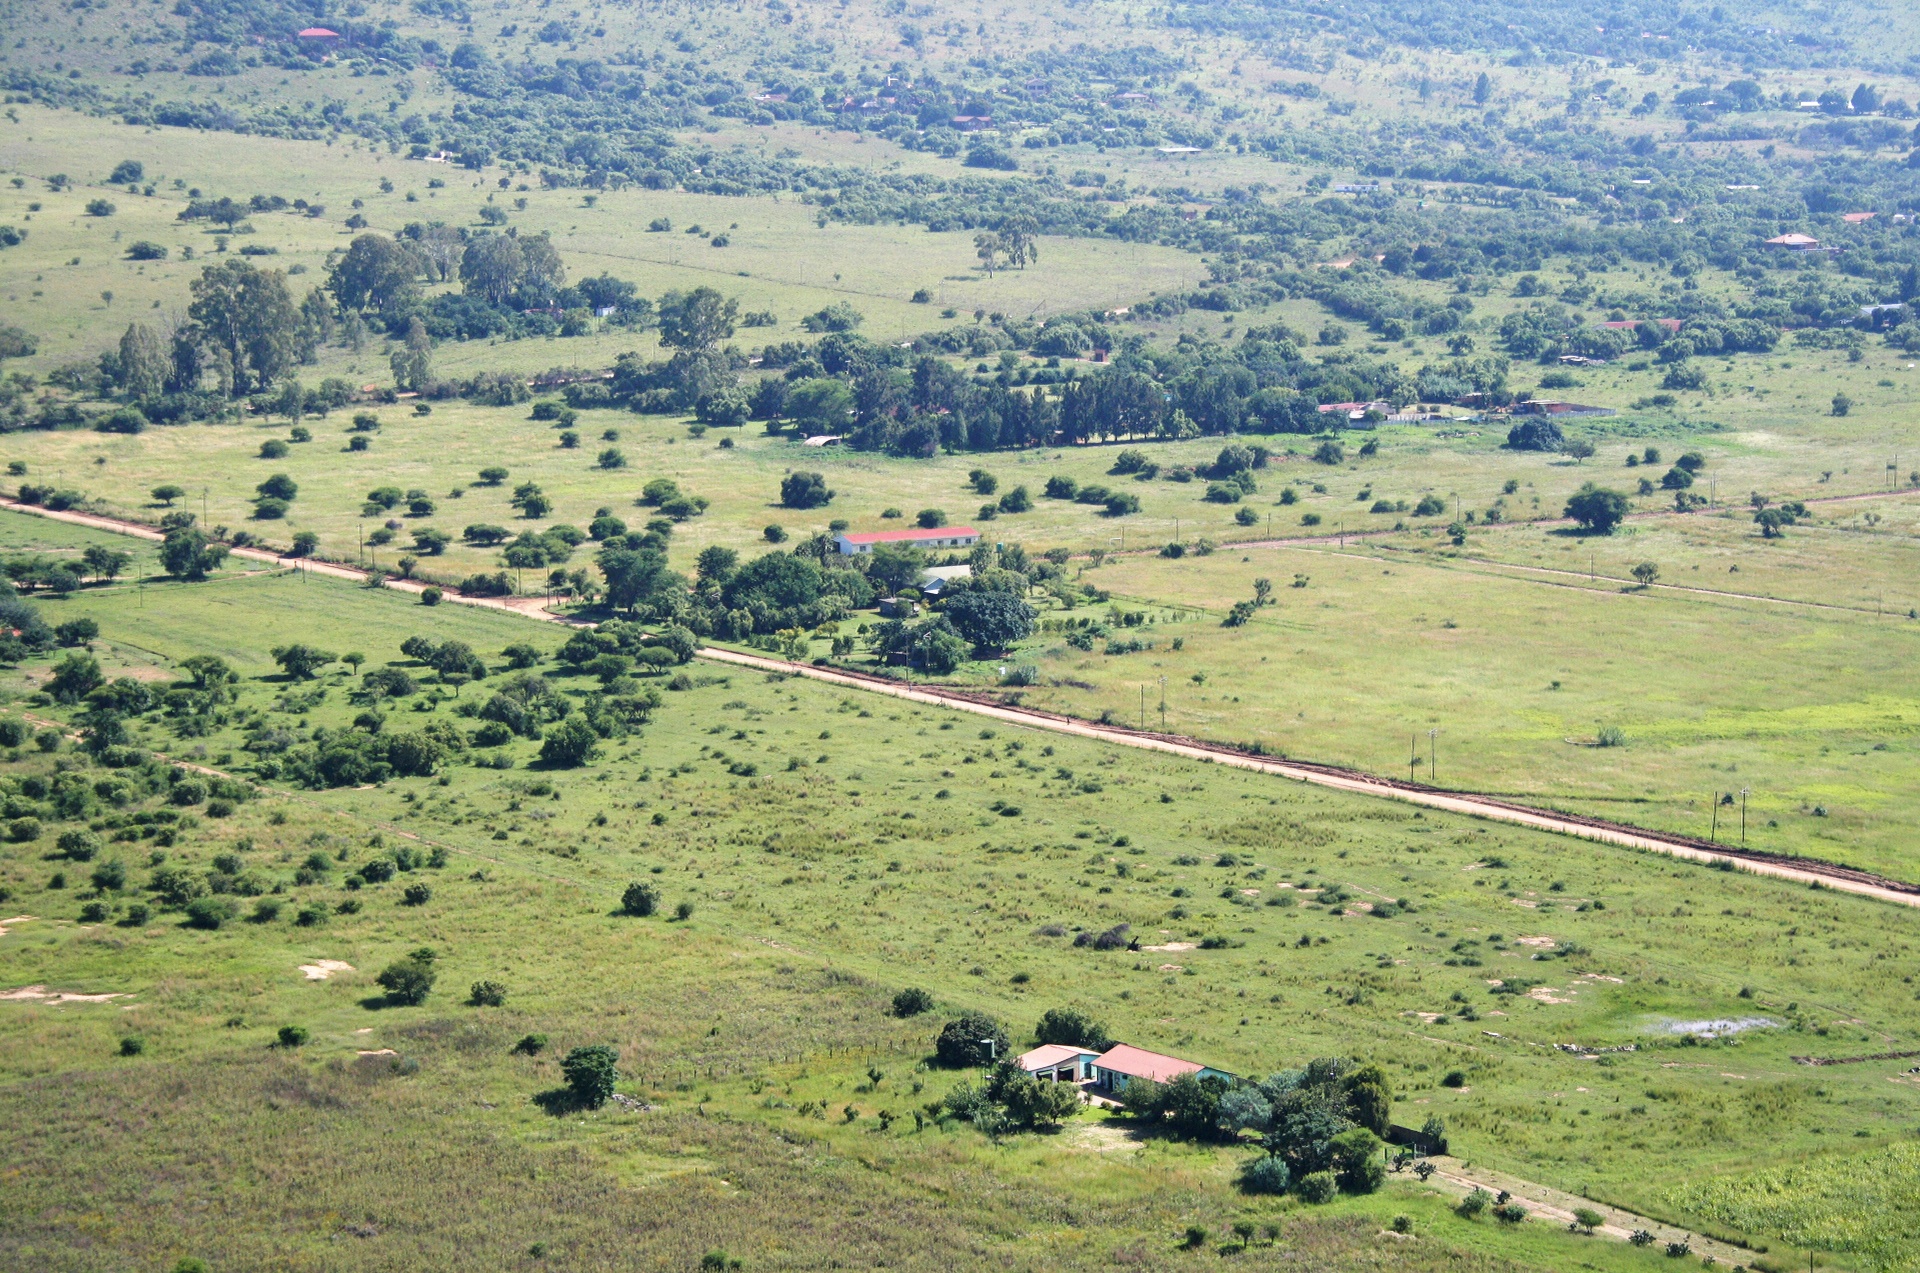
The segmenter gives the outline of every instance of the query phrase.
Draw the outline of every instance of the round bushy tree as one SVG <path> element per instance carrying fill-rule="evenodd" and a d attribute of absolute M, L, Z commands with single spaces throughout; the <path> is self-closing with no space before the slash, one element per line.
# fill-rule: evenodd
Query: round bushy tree
<path fill-rule="evenodd" d="M 616 1081 L 618 1054 L 613 1048 L 603 1045 L 589 1045 L 572 1049 L 562 1063 L 562 1072 L 571 1093 L 577 1103 L 588 1108 L 600 1108 L 613 1093 Z"/>
<path fill-rule="evenodd" d="M 917 988 L 908 988 L 897 992 L 892 1001 L 892 1009 L 895 1016 L 905 1018 L 919 1015 L 931 1010 L 934 1006 L 934 999 L 930 992 Z"/>
<path fill-rule="evenodd" d="M 577 718 L 570 718 L 560 722 L 549 731 L 543 741 L 540 755 L 543 763 L 568 768 L 583 766 L 591 759 L 598 745 L 598 735 L 586 722 Z"/>
<path fill-rule="evenodd" d="M 650 884 L 642 882 L 633 882 L 628 885 L 622 896 L 621 909 L 624 914 L 639 917 L 652 916 L 658 909 L 659 897 L 658 890 Z"/>
<path fill-rule="evenodd" d="M 1002 591 L 970 591 L 955 597 L 944 606 L 944 612 L 958 632 L 979 650 L 997 653 L 1032 634 L 1038 611 L 1016 596 Z"/>
<path fill-rule="evenodd" d="M 1240 1189 L 1251 1194 L 1280 1194 L 1285 1192 L 1290 1183 L 1290 1173 L 1284 1160 L 1275 1156 L 1265 1156 L 1250 1163 L 1243 1169 L 1239 1178 Z"/>
<path fill-rule="evenodd" d="M 1304 1201 L 1313 1204 L 1321 1204 L 1331 1201 L 1336 1194 L 1337 1188 L 1333 1173 L 1324 1171 L 1306 1174 L 1294 1186 L 1294 1193 Z"/>
<path fill-rule="evenodd" d="M 941 1065 L 957 1068 L 983 1066 L 1008 1054 L 1009 1039 L 1005 1030 L 997 1020 L 983 1013 L 969 1012 L 945 1024 L 935 1041 L 936 1056 Z"/>
<path fill-rule="evenodd" d="M 1564 515 L 1579 523 L 1586 532 L 1597 534 L 1610 534 L 1630 510 L 1626 495 L 1588 483 L 1567 500 Z"/>

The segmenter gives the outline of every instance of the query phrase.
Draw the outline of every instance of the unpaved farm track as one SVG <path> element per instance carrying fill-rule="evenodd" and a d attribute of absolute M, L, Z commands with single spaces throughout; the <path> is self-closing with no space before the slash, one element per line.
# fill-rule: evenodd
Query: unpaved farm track
<path fill-rule="evenodd" d="M 1702 862 L 1729 861 L 1746 871 L 1920 907 L 1920 886 L 1833 863 L 1736 849 L 1695 838 L 1650 831 L 1590 817 L 1545 810 L 1489 796 L 1456 792 L 1318 763 L 1268 757 L 1182 736 L 1099 724 L 1056 713 L 1010 704 L 985 694 L 939 687 L 906 685 L 883 677 L 709 647 L 700 650 L 701 658 L 825 681 L 931 705 L 950 707 L 1020 725 L 1242 768 L 1354 793 L 1394 799 L 1424 806 Z"/>
<path fill-rule="evenodd" d="M 1824 861 L 1731 848 L 1693 837 L 1656 832 L 1586 816 L 1547 810 L 1489 796 L 1448 790 L 1319 763 L 1269 757 L 1187 737 L 1102 724 L 1010 703 L 982 692 L 906 684 L 887 678 L 843 669 L 777 659 L 716 647 L 703 647 L 697 655 L 711 661 L 801 677 L 921 703 L 965 711 L 1008 723 L 1235 767 L 1317 785 L 1707 863 L 1729 862 L 1748 872 L 1920 908 L 1920 885 Z M 73 511 L 55 511 L 0 498 L 2 508 L 151 540 L 163 538 L 155 528 L 136 522 Z M 444 600 L 566 625 L 577 622 L 547 610 L 539 598 L 468 598 L 449 591 Z M 338 563 L 283 558 L 265 549 L 237 548 L 234 556 L 279 565 L 293 564 L 326 576 L 365 582 L 371 573 Z M 386 587 L 418 593 L 428 586 L 414 581 L 387 580 Z"/>

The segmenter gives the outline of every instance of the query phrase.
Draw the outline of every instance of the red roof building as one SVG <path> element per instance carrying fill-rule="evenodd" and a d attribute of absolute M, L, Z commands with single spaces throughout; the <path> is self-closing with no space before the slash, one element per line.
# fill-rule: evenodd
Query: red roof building
<path fill-rule="evenodd" d="M 1094 1064 L 1094 1079 L 1099 1086 L 1110 1091 L 1122 1091 L 1131 1079 L 1144 1079 L 1164 1084 L 1189 1073 L 1204 1078 L 1213 1077 L 1230 1080 L 1232 1075 L 1195 1062 L 1151 1052 L 1125 1044 L 1119 1044 L 1097 1058 Z"/>
<path fill-rule="evenodd" d="M 877 544 L 904 544 L 924 548 L 967 548 L 977 543 L 980 537 L 977 531 L 967 526 L 957 527 L 921 528 L 837 535 L 835 541 L 838 552 L 843 555 L 857 555 L 871 552 Z"/>
<path fill-rule="evenodd" d="M 298 38 L 320 40 L 336 39 L 340 38 L 339 33 L 323 27 L 311 27 L 298 31 Z"/>

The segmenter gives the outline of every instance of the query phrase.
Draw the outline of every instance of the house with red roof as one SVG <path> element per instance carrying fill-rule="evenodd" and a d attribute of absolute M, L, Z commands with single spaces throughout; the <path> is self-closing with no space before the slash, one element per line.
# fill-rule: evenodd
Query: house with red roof
<path fill-rule="evenodd" d="M 1120 1043 L 1093 1061 L 1093 1083 L 1103 1091 L 1117 1094 L 1123 1092 L 1129 1082 L 1135 1079 L 1144 1079 L 1164 1085 L 1188 1073 L 1200 1079 L 1214 1078 L 1231 1082 L 1233 1075 L 1195 1062 L 1155 1053 Z"/>
<path fill-rule="evenodd" d="M 1021 1054 L 1014 1058 L 1014 1065 L 1022 1072 L 1037 1078 L 1055 1081 L 1079 1083 L 1094 1078 L 1094 1067 L 1101 1054 L 1091 1049 L 1059 1044 L 1048 1044 Z"/>
<path fill-rule="evenodd" d="M 970 548 L 979 541 L 979 533 L 970 526 L 955 527 L 915 528 L 892 531 L 854 533 L 841 533 L 835 536 L 836 549 L 840 554 L 849 556 L 870 553 L 878 544 L 899 544 L 928 549 L 949 549 Z"/>

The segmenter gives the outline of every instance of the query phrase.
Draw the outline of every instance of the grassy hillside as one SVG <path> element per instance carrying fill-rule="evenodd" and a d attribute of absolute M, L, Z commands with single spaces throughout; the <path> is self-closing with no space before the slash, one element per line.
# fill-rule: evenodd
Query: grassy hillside
<path fill-rule="evenodd" d="M 998 1150 L 970 1131 L 913 1130 L 912 1111 L 956 1079 L 922 1063 L 941 1019 L 887 1016 L 890 994 L 908 983 L 1026 1030 L 1044 1007 L 1075 1003 L 1128 1039 L 1255 1075 L 1328 1053 L 1359 1053 L 1389 1067 L 1402 1120 L 1440 1114 L 1462 1159 L 1686 1220 L 1674 1182 L 1885 1136 L 1899 1119 L 1892 1063 L 1809 1071 L 1787 1056 L 1897 1050 L 1915 1028 L 1904 983 L 1878 973 L 1899 944 L 1904 912 L 1846 897 L 1530 835 L 1023 730 L 1000 729 L 796 681 L 704 672 L 584 770 L 542 769 L 529 742 L 509 745 L 510 770 L 452 762 L 438 776 L 328 791 L 267 786 L 226 818 L 190 805 L 164 848 L 128 816 L 141 801 L 94 815 L 130 890 L 103 896 L 109 923 L 76 923 L 90 865 L 48 859 L 58 824 L 6 852 L 12 985 L 128 997 L 99 1003 L 7 1002 L 12 1120 L 49 1129 L 28 1141 L 12 1241 L 86 1268 L 186 1253 L 247 1264 L 252 1243 L 296 1243 L 321 1268 L 364 1248 L 456 1266 L 546 1244 L 639 1263 L 719 1246 L 769 1268 L 862 1249 L 911 1265 L 931 1249 L 911 1226 L 847 1230 L 858 1206 L 925 1207 L 987 1170 L 1015 1187 L 1002 1201 L 969 1201 L 943 1221 L 1006 1256 L 1095 1263 L 1134 1243 L 1164 1260 L 1178 1228 L 1249 1216 L 1337 1263 L 1394 1208 L 1413 1212 L 1424 1236 L 1389 1259 L 1410 1268 L 1456 1244 L 1525 1266 L 1561 1266 L 1551 1229 L 1527 1224 L 1514 1236 L 1453 1219 L 1411 1184 L 1329 1212 L 1244 1201 L 1226 1184 L 1240 1153 L 1131 1140 L 1093 1115 Z M 430 683 L 384 710 L 392 729 L 414 729 L 490 692 L 491 679 L 453 693 L 397 651 L 426 625 L 487 655 L 520 640 L 550 649 L 560 634 L 506 615 L 437 611 L 335 582 L 258 577 L 77 596 L 54 616 L 100 615 L 105 670 L 156 680 L 189 651 L 220 653 L 241 675 L 230 725 L 175 739 L 162 716 L 135 727 L 137 740 L 245 774 L 265 729 L 342 728 L 359 711 L 352 674 L 284 684 L 265 647 L 316 631 Z M 557 1082 L 553 1060 L 508 1054 L 525 1033 L 619 1047 L 623 1090 L 658 1108 L 554 1119 L 533 1101 Z M 126 922 L 149 855 L 200 872 L 224 852 L 240 857 L 240 919 L 205 933 L 161 906 Z M 212 1181 L 268 1175 L 242 1205 L 198 1174 L 172 1202 L 117 1190 L 129 1151 L 162 1174 L 216 1156 Z M 438 950 L 439 985 L 421 1008 L 383 1007 L 371 974 L 423 943 Z M 478 1237 L 471 1226 L 522 1173 L 558 1188 L 552 1206 Z M 360 862 L 408 845 L 446 849 L 446 864 L 347 890 Z M 1123 923 L 1165 952 L 1096 954 L 1044 933 Z M 693 908 L 684 922 L 612 914 L 634 878 Z M 607 1254 L 604 1218 L 636 1201 L 664 1222 L 620 1255 Z M 774 1220 L 816 1188 L 838 1195 L 832 1224 L 802 1237 Z M 1681 1023 L 1749 1015 L 1776 1024 L 1699 1046 Z M 10 783 L 86 759 L 28 749 L 7 762 Z M 460 1006 L 469 981 L 504 982 L 506 1008 Z M 367 1154 L 382 1162 L 374 1193 L 334 1170 Z M 1607 1243 L 1579 1249 L 1602 1267 L 1651 1259 Z M 103 1189 L 118 1199 L 102 1225 L 72 1208 Z M 549 664 L 535 671 L 568 696 L 592 685 Z M 73 1118 L 107 1100 L 120 1137 Z M 267 1047 L 289 1022 L 312 1032 L 300 1049 Z M 312 982 L 297 967 L 323 958 L 353 966 Z M 1637 1048 L 1584 1061 L 1547 1045 Z M 1489 994 L 1490 977 L 1532 987 L 1525 996 Z M 419 906 L 397 896 L 418 881 L 431 893 Z M 130 1031 L 146 1050 L 113 1056 Z"/>

